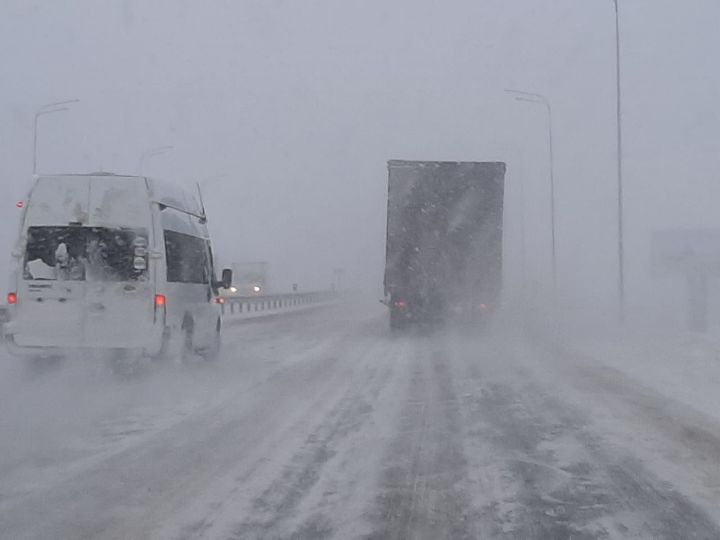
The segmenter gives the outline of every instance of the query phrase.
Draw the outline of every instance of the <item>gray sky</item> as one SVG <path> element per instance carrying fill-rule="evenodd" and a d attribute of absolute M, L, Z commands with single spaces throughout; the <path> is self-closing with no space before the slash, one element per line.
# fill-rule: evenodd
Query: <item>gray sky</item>
<path fill-rule="evenodd" d="M 327 285 L 334 267 L 345 267 L 351 284 L 379 288 L 382 279 L 387 158 L 508 161 L 507 238 L 508 273 L 518 275 L 520 215 L 524 210 L 529 272 L 540 287 L 548 282 L 549 258 L 546 131 L 544 109 L 508 99 L 502 88 L 518 88 L 547 94 L 555 110 L 559 277 L 564 292 L 577 298 L 612 299 L 616 273 L 615 245 L 614 26 L 612 0 L 458 0 L 440 3 L 426 0 L 321 0 L 191 1 L 187 0 L 57 1 L 0 0 L 0 50 L 4 51 L 0 74 L 0 181 L 7 195 L 2 251 L 7 252 L 16 227 L 15 200 L 22 196 L 31 176 L 32 111 L 46 102 L 79 97 L 69 112 L 42 118 L 40 134 L 40 172 L 106 170 L 135 173 L 140 155 L 146 148 L 171 144 L 176 150 L 147 162 L 146 173 L 188 184 L 207 178 L 205 195 L 218 252 L 225 260 L 264 259 L 272 263 L 276 285 L 283 289 L 295 280 L 310 289 Z M 653 228 L 719 226 L 720 166 L 720 72 L 717 68 L 719 4 L 716 0 L 620 0 L 622 14 L 629 286 L 640 303 L 658 282 L 647 283 L 647 236 Z"/>

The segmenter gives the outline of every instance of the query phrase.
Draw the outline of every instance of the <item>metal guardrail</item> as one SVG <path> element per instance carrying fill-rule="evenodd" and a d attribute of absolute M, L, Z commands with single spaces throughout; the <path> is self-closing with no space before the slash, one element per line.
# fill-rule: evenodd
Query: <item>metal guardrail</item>
<path fill-rule="evenodd" d="M 248 316 L 275 313 L 289 312 L 333 301 L 337 298 L 337 293 L 333 291 L 315 291 L 315 292 L 276 294 L 257 296 L 223 296 L 224 302 L 221 309 L 223 316 Z"/>

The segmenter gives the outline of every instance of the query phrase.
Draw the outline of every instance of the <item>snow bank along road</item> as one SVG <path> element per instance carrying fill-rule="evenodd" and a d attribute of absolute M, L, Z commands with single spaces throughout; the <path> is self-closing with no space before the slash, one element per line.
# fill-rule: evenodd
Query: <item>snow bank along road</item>
<path fill-rule="evenodd" d="M 381 307 L 336 307 L 280 318 L 228 326 L 223 358 L 215 365 L 157 367 L 141 377 L 124 381 L 84 364 L 72 364 L 32 377 L 5 355 L 0 370 L 0 537 L 13 539 L 148 538 L 156 539 L 333 538 L 399 539 L 528 538 L 720 538 L 720 424 L 591 359 L 533 342 L 507 328 L 481 334 L 429 332 L 390 337 Z"/>

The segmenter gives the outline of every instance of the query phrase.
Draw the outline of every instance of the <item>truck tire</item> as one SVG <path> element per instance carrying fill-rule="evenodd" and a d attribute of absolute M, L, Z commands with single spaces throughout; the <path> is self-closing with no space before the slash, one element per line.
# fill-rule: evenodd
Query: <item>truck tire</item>
<path fill-rule="evenodd" d="M 35 377 L 43 375 L 49 372 L 55 371 L 61 368 L 64 362 L 64 357 L 57 355 L 59 356 L 36 356 L 25 359 L 23 363 L 27 374 L 30 377 Z"/>
<path fill-rule="evenodd" d="M 407 321 L 401 317 L 399 313 L 394 310 L 390 310 L 389 323 L 391 332 L 395 333 L 399 332 L 403 330 L 407 327 Z"/>

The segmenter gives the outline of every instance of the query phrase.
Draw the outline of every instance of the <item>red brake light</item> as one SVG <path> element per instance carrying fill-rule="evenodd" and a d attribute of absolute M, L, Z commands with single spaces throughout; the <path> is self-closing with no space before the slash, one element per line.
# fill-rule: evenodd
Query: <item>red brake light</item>
<path fill-rule="evenodd" d="M 162 307 L 166 306 L 166 299 L 165 295 L 160 294 L 156 294 L 155 297 L 155 306 L 158 307 Z"/>
<path fill-rule="evenodd" d="M 393 303 L 394 307 L 395 307 L 399 309 L 404 309 L 406 306 L 406 302 L 402 300 L 395 300 Z"/>
<path fill-rule="evenodd" d="M 225 298 L 221 297 L 216 297 L 215 299 L 215 303 L 220 304 L 224 304 L 225 302 Z"/>
<path fill-rule="evenodd" d="M 8 293 L 7 296 L 7 303 L 10 305 L 16 304 L 17 302 L 17 294 L 15 293 Z"/>
<path fill-rule="evenodd" d="M 16 202 L 16 207 L 20 209 L 22 209 L 24 206 L 24 201 L 21 200 Z"/>

